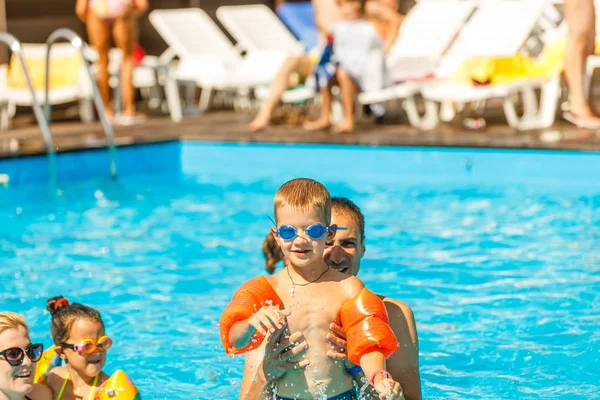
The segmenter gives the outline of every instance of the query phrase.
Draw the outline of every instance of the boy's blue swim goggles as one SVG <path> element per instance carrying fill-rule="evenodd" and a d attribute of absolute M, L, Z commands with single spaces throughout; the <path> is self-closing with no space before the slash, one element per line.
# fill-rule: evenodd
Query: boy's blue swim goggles
<path fill-rule="evenodd" d="M 305 235 L 314 240 L 320 239 L 323 235 L 329 231 L 346 230 L 349 228 L 343 227 L 334 226 L 326 227 L 319 223 L 308 226 L 304 231 Z M 295 238 L 298 234 L 298 230 L 296 227 L 289 225 L 283 225 L 276 229 L 276 234 L 285 240 L 291 240 Z M 276 225 L 274 221 L 270 218 L 272 222 Z"/>

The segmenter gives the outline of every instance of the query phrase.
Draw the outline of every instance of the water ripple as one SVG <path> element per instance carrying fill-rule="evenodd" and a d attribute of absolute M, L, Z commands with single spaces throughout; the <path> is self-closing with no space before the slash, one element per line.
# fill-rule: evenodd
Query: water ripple
<path fill-rule="evenodd" d="M 367 231 L 367 252 L 361 268 L 361 277 L 372 290 L 403 300 L 414 308 L 420 339 L 420 361 L 425 399 L 569 398 L 597 398 L 600 391 L 598 375 L 600 340 L 600 195 L 583 196 L 565 191 L 548 191 L 527 185 L 448 183 L 442 179 L 399 185 L 381 179 L 349 183 L 326 181 L 334 194 L 349 196 L 364 208 Z M 219 342 L 217 321 L 234 288 L 246 279 L 262 272 L 261 242 L 270 226 L 272 196 L 280 181 L 272 177 L 254 180 L 246 176 L 233 180 L 225 173 L 203 171 L 176 179 L 120 183 L 92 182 L 69 185 L 58 195 L 37 189 L 0 191 L 0 302 L 2 308 L 22 312 L 33 327 L 32 336 L 49 344 L 49 315 L 43 310 L 45 299 L 60 293 L 99 308 L 115 341 L 106 369 L 125 368 L 140 387 L 146 399 L 235 398 L 239 390 L 243 359 L 226 357 Z"/>

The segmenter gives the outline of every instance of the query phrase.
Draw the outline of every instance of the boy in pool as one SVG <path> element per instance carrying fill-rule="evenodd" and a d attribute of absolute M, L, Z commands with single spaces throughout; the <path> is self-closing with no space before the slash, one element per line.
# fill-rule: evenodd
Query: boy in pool
<path fill-rule="evenodd" d="M 331 201 L 329 193 L 323 185 L 311 179 L 296 179 L 281 185 L 274 198 L 276 226 L 271 230 L 287 261 L 287 267 L 271 276 L 255 278 L 245 283 L 236 293 L 221 317 L 221 338 L 228 354 L 239 354 L 257 348 L 265 337 L 284 329 L 287 336 L 296 331 L 304 332 L 307 345 L 305 356 L 312 361 L 305 370 L 291 370 L 277 381 L 277 399 L 355 399 L 352 376 L 345 368 L 345 362 L 328 358 L 329 345 L 321 339 L 328 333 L 331 320 L 338 320 L 347 331 L 349 360 L 359 365 L 382 399 L 400 399 L 400 385 L 392 379 L 385 369 L 385 359 L 398 348 L 398 343 L 387 322 L 387 314 L 382 301 L 366 289 L 359 279 L 330 268 L 323 260 L 325 243 L 334 237 L 337 227 L 331 227 Z"/>

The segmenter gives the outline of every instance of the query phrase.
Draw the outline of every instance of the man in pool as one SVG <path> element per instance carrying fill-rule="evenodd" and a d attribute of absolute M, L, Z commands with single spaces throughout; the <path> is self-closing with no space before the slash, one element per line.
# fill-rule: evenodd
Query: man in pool
<path fill-rule="evenodd" d="M 294 332 L 287 338 L 274 335 L 267 339 L 258 350 L 247 353 L 240 395 L 240 399 L 259 399 L 272 398 L 273 385 L 270 384 L 283 376 L 290 369 L 306 368 L 311 361 L 303 357 L 308 346 L 301 332 Z M 413 312 L 409 306 L 400 301 L 380 295 L 387 309 L 390 325 L 400 345 L 400 349 L 392 354 L 387 360 L 387 369 L 402 387 L 405 399 L 410 400 L 421 400 L 421 389 L 418 359 L 418 337 Z M 360 209 L 348 199 L 333 197 L 332 202 L 332 225 L 347 227 L 345 231 L 337 231 L 333 240 L 326 245 L 324 259 L 331 267 L 348 274 L 357 275 L 360 267 L 360 262 L 365 252 L 364 217 Z M 333 322 L 330 327 L 331 331 L 326 339 L 333 345 L 328 357 L 345 361 L 347 372 L 354 375 L 360 387 L 364 386 L 362 375 L 355 366 L 347 361 L 345 332 Z"/>

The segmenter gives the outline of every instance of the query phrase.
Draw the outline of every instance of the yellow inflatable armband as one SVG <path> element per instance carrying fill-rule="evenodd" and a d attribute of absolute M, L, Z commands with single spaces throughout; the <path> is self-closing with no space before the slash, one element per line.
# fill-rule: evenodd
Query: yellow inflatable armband
<path fill-rule="evenodd" d="M 117 370 L 112 376 L 99 387 L 94 396 L 94 400 L 141 400 L 141 396 L 137 388 L 133 382 L 123 370 Z"/>
<path fill-rule="evenodd" d="M 45 375 L 48 370 L 53 359 L 56 356 L 55 347 L 53 344 L 52 346 L 44 351 L 41 358 L 37 363 L 36 366 L 34 379 L 34 383 L 39 384 L 45 384 Z"/>

